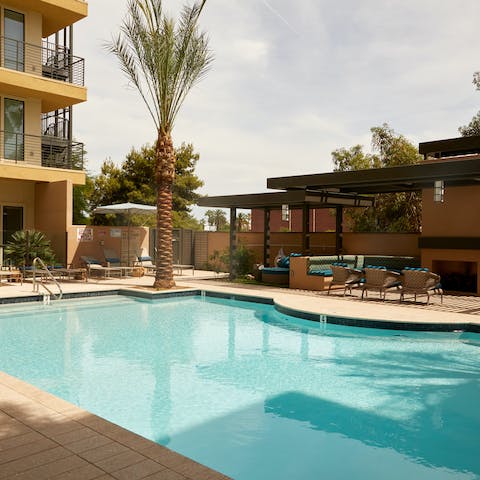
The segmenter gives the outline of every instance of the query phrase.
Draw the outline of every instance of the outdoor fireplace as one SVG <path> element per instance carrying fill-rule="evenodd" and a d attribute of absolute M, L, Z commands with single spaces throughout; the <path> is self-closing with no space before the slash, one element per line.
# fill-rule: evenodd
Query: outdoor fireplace
<path fill-rule="evenodd" d="M 433 260 L 432 265 L 432 270 L 440 275 L 442 286 L 445 291 L 468 293 L 477 293 L 477 263 L 468 261 L 459 261 Z"/>

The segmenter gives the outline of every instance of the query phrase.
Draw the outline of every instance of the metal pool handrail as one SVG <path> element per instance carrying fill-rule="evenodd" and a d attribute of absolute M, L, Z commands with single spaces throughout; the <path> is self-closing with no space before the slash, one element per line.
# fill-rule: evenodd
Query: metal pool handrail
<path fill-rule="evenodd" d="M 33 268 L 33 281 L 32 279 L 33 287 L 33 291 L 39 292 L 39 287 L 40 285 L 51 295 L 57 300 L 61 299 L 63 295 L 62 289 L 59 283 L 54 277 L 41 258 L 37 257 L 33 260 L 32 266 Z M 52 292 L 43 282 L 39 282 L 36 280 L 37 264 L 40 264 L 42 274 L 46 274 L 56 285 L 59 291 L 59 295 Z"/>

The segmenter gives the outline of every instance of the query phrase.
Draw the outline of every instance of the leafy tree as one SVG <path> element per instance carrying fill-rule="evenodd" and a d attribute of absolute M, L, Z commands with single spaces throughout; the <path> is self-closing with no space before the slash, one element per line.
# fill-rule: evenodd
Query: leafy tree
<path fill-rule="evenodd" d="M 157 139 L 155 145 L 155 179 L 157 187 L 157 244 L 155 288 L 170 288 L 174 286 L 173 273 L 172 191 L 175 174 L 175 153 L 172 140 L 172 130 L 178 113 L 189 91 L 206 73 L 213 59 L 208 46 L 208 40 L 205 34 L 198 31 L 197 24 L 206 0 L 196 3 L 191 7 L 184 6 L 179 23 L 164 14 L 161 0 L 128 0 L 128 14 L 123 22 L 120 33 L 109 45 L 110 51 L 116 55 L 120 63 L 121 69 L 138 91 L 152 118 L 157 132 Z"/>
<path fill-rule="evenodd" d="M 457 129 L 462 136 L 471 136 L 480 135 L 480 110 L 472 119 L 467 125 L 461 126 Z M 480 88 L 480 71 L 474 73 L 473 78 L 473 83 L 478 91 Z"/>
<path fill-rule="evenodd" d="M 209 225 L 215 226 L 216 231 L 223 231 L 228 230 L 229 226 L 225 212 L 221 209 L 210 209 L 205 212 L 205 216 Z"/>
<path fill-rule="evenodd" d="M 400 192 L 375 195 L 375 206 L 362 209 L 346 209 L 346 215 L 350 222 L 353 231 L 369 232 L 420 232 L 421 218 L 421 195 L 417 192 Z M 359 144 L 349 149 L 342 148 L 332 152 L 332 157 L 336 171 L 343 171 L 398 166 L 418 163 L 421 159 L 415 146 L 402 135 L 396 134 L 388 124 L 384 124 L 380 127 L 371 128 L 372 136 L 372 146 L 374 153 L 365 153 Z"/>
<path fill-rule="evenodd" d="M 471 136 L 480 135 L 480 110 L 472 119 L 468 125 L 462 126 L 458 128 L 459 133 L 463 136 Z"/>
<path fill-rule="evenodd" d="M 203 230 L 204 224 L 203 222 L 198 220 L 187 212 L 179 212 L 173 211 L 172 216 L 173 224 L 174 228 L 178 228 L 194 230 Z"/>
<path fill-rule="evenodd" d="M 157 190 L 155 180 L 155 148 L 146 144 L 140 150 L 132 149 L 120 167 L 115 166 L 112 161 L 105 161 L 102 167 L 100 175 L 95 178 L 91 199 L 91 205 L 92 211 L 96 206 L 116 203 L 129 202 L 153 205 L 156 203 Z M 195 173 L 195 167 L 200 158 L 199 154 L 195 153 L 193 145 L 184 143 L 175 150 L 177 160 L 175 166 L 175 178 L 173 186 L 173 226 L 177 228 L 184 228 L 201 229 L 201 224 L 189 214 L 191 205 L 197 202 L 200 195 L 195 191 L 204 184 Z M 150 223 L 143 216 L 131 219 L 134 224 L 154 226 L 154 222 Z M 111 216 L 100 220 L 94 219 L 94 224 L 98 221 L 111 223 L 117 220 Z"/>
<path fill-rule="evenodd" d="M 74 225 L 81 225 L 88 224 L 90 220 L 88 216 L 88 213 L 90 209 L 90 200 L 94 187 L 94 179 L 87 174 L 86 179 L 85 185 L 78 185 L 73 187 L 73 217 L 72 221 Z"/>
<path fill-rule="evenodd" d="M 36 257 L 40 257 L 46 264 L 53 264 L 55 260 L 55 256 L 49 239 L 41 231 L 27 230 L 22 230 L 14 233 L 11 240 L 6 244 L 4 250 L 6 257 L 10 259 L 15 265 L 21 266 L 25 265 L 30 266 Z"/>

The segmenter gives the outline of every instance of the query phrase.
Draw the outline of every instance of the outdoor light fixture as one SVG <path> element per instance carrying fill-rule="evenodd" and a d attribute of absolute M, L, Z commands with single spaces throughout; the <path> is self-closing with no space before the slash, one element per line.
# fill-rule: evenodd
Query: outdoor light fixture
<path fill-rule="evenodd" d="M 441 203 L 445 202 L 444 201 L 444 196 L 445 188 L 444 181 L 442 180 L 437 180 L 435 181 L 434 182 L 434 202 Z"/>
<path fill-rule="evenodd" d="M 282 221 L 289 221 L 289 205 L 287 204 L 283 204 L 282 207 Z"/>

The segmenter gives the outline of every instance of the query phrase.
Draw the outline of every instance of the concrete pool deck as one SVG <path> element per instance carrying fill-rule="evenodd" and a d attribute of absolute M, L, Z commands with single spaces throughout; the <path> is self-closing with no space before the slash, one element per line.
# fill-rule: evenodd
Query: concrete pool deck
<path fill-rule="evenodd" d="M 7 374 L 0 372 L 0 479 L 55 479 L 60 480 L 87 479 L 214 480 L 226 480 L 225 476 L 103 419 Z M 445 296 L 443 305 L 436 296 L 428 306 L 423 303 L 398 303 L 398 294 L 388 293 L 386 302 L 379 301 L 373 296 L 368 300 L 360 301 L 358 293 L 344 298 L 338 290 L 328 297 L 326 292 L 310 292 L 254 285 L 230 284 L 211 273 L 196 271 L 194 276 L 188 271 L 176 278 L 178 291 L 190 288 L 208 290 L 229 295 L 245 295 L 271 298 L 282 307 L 311 313 L 404 322 L 468 324 L 480 325 L 480 297 Z M 64 293 L 117 291 L 121 289 L 148 289 L 154 281 L 152 277 L 97 280 L 87 282 L 67 281 L 61 283 Z M 34 296 L 31 283 L 19 284 L 11 283 L 0 287 L 0 300 Z"/>

